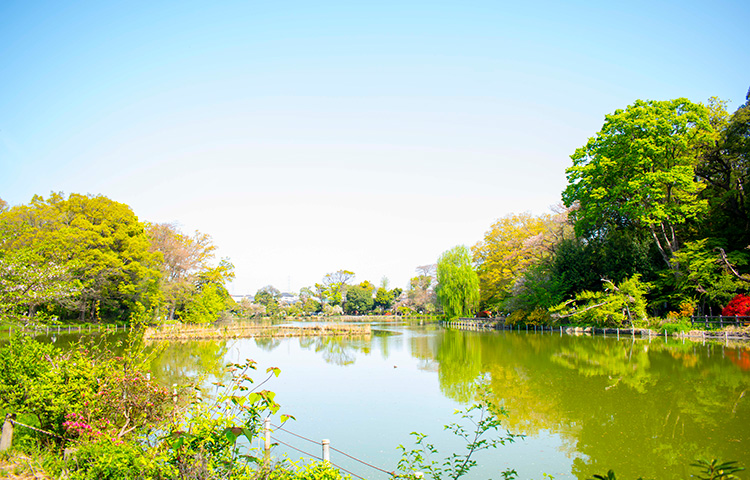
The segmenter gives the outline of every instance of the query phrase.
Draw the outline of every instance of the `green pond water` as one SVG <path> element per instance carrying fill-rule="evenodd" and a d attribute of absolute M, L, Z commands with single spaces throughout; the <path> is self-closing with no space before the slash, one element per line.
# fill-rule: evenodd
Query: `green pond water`
<path fill-rule="evenodd" d="M 475 455 L 479 465 L 467 478 L 498 479 L 505 468 L 514 468 L 522 479 L 543 479 L 545 473 L 559 479 L 584 479 L 613 468 L 619 478 L 687 479 L 696 471 L 688 465 L 700 457 L 735 460 L 750 468 L 750 350 L 740 345 L 629 337 L 578 337 L 551 333 L 450 331 L 435 327 L 373 325 L 374 334 L 364 339 L 318 338 L 243 339 L 217 342 L 166 343 L 152 366 L 153 375 L 166 384 L 181 383 L 202 373 L 220 377 L 224 363 L 257 360 L 260 373 L 273 366 L 281 368 L 282 374 L 262 387 L 275 391 L 282 411 L 297 417 L 284 427 L 311 440 L 330 439 L 332 447 L 384 469 L 393 471 L 400 456 L 397 445 L 413 446 L 410 432 L 424 432 L 445 456 L 464 447 L 441 426 L 459 420 L 453 412 L 473 400 L 476 380 L 483 377 L 494 397 L 510 414 L 503 422 L 510 432 L 527 435 L 514 443 Z M 333 450 L 330 461 L 360 476 L 376 479 L 389 477 Z M 320 455 L 320 445 L 277 430 L 273 437 L 309 454 Z M 286 454 L 295 459 L 305 455 L 281 444 L 273 450 L 275 456 Z"/>

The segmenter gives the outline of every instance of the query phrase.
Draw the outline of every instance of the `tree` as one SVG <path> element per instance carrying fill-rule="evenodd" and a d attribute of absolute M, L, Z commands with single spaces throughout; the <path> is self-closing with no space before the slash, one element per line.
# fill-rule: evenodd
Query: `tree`
<path fill-rule="evenodd" d="M 267 285 L 258 290 L 254 297 L 254 303 L 262 305 L 267 306 L 273 303 L 274 304 L 278 303 L 278 299 L 281 292 L 276 288 L 272 285 Z"/>
<path fill-rule="evenodd" d="M 435 312 L 437 304 L 436 293 L 434 287 L 436 283 L 435 278 L 436 264 L 416 267 L 416 271 L 419 275 L 410 279 L 409 286 L 406 296 L 409 305 L 415 310 L 421 313 L 431 313 Z"/>
<path fill-rule="evenodd" d="M 526 213 L 508 215 L 498 220 L 485 234 L 484 239 L 472 247 L 473 259 L 476 264 L 480 282 L 480 303 L 484 308 L 501 309 L 512 294 L 515 284 L 522 280 L 524 272 L 532 266 L 540 263 L 551 255 L 570 229 L 567 225 L 567 211 L 563 210 L 555 215 L 548 214 L 536 216 Z"/>
<path fill-rule="evenodd" d="M 73 278 L 68 268 L 44 257 L 31 247 L 7 252 L 0 252 L 0 314 L 7 318 L 25 315 L 25 321 L 30 321 L 34 319 L 37 309 L 40 305 L 51 304 L 67 301 L 72 301 L 80 293 L 81 285 L 79 281 Z"/>
<path fill-rule="evenodd" d="M 200 273 L 209 269 L 209 263 L 216 248 L 213 244 L 210 236 L 197 231 L 191 236 L 183 234 L 175 224 L 161 223 L 163 224 L 151 224 L 146 227 L 146 231 L 151 243 L 152 250 L 161 254 L 163 259 L 160 266 L 162 272 L 161 283 L 161 288 L 168 311 L 168 319 L 172 320 L 177 309 L 182 307 L 193 293 L 197 278 Z"/>
<path fill-rule="evenodd" d="M 750 187 L 750 91 L 748 91 L 745 104 L 741 105 L 730 117 L 726 111 L 724 102 L 714 99 L 709 103 L 712 125 L 720 134 L 713 146 L 706 151 L 696 170 L 699 177 L 706 187 L 701 196 L 709 202 L 709 213 L 704 224 L 705 232 L 708 236 L 724 239 L 728 250 L 741 250 L 750 244 L 750 198 L 746 193 Z"/>
<path fill-rule="evenodd" d="M 471 258 L 468 249 L 464 246 L 457 246 L 441 255 L 437 264 L 437 296 L 447 317 L 452 318 L 472 314 L 477 308 L 479 301 L 479 279 L 471 264 Z"/>
<path fill-rule="evenodd" d="M 339 270 L 335 272 L 326 274 L 323 280 L 322 284 L 315 284 L 324 301 L 333 306 L 340 305 L 344 302 L 345 297 L 348 286 L 355 276 L 354 272 L 346 270 Z"/>
<path fill-rule="evenodd" d="M 668 268 L 676 272 L 680 268 L 671 255 L 678 250 L 685 234 L 686 225 L 706 214 L 708 202 L 699 195 L 705 184 L 696 181 L 696 166 L 702 153 L 708 149 L 715 138 L 715 131 L 710 122 L 710 111 L 706 106 L 681 99 L 666 101 L 637 101 L 632 105 L 605 117 L 605 122 L 600 132 L 572 155 L 573 166 L 567 169 L 568 185 L 563 194 L 565 205 L 574 209 L 571 213 L 578 236 L 589 238 L 599 236 L 613 229 L 641 229 L 649 232 Z"/>
<path fill-rule="evenodd" d="M 144 226 L 127 205 L 113 201 L 103 196 L 71 194 L 66 200 L 61 193 L 54 193 L 46 200 L 40 196 L 34 196 L 29 204 L 13 207 L 0 215 L 0 251 L 10 252 L 33 248 L 44 260 L 64 268 L 81 283 L 80 295 L 76 297 L 76 308 L 81 319 L 98 319 L 100 314 L 108 318 L 127 319 L 135 308 L 152 305 L 158 300 L 159 255 L 150 249 L 150 242 L 144 232 Z"/>
<path fill-rule="evenodd" d="M 368 313 L 372 310 L 374 303 L 373 295 L 374 285 L 368 281 L 365 281 L 359 284 L 349 287 L 347 291 L 346 303 L 344 309 L 347 314 L 359 315 Z"/>

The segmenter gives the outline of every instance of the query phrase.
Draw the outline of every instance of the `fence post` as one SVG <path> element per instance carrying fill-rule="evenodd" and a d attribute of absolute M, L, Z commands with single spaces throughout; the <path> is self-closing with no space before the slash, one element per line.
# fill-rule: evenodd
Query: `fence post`
<path fill-rule="evenodd" d="M 13 429 L 13 421 L 16 417 L 16 415 L 11 413 L 6 414 L 4 423 L 2 429 L 2 433 L 0 437 L 0 451 L 5 451 L 10 449 L 12 443 Z"/>
<path fill-rule="evenodd" d="M 322 443 L 322 451 L 323 461 L 326 462 L 330 462 L 330 454 L 329 450 L 330 444 L 330 440 L 328 439 L 323 439 L 321 443 Z"/>

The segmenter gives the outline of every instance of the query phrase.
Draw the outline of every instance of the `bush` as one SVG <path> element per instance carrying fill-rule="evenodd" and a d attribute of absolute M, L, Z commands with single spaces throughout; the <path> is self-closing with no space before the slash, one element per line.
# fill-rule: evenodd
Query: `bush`
<path fill-rule="evenodd" d="M 513 312 L 506 317 L 505 324 L 509 326 L 513 326 L 525 323 L 527 316 L 527 311 L 520 309 Z"/>
<path fill-rule="evenodd" d="M 529 313 L 526 319 L 526 323 L 530 325 L 552 325 L 552 318 L 548 310 L 540 308 L 536 308 L 536 309 Z"/>
<path fill-rule="evenodd" d="M 732 299 L 722 311 L 722 316 L 750 316 L 750 297 L 742 294 L 738 294 Z"/>

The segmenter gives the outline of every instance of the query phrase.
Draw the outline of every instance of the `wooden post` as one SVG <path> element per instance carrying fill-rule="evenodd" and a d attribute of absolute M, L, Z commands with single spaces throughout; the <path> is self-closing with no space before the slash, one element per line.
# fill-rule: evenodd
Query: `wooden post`
<path fill-rule="evenodd" d="M 323 439 L 322 442 L 322 453 L 323 461 L 326 462 L 330 462 L 330 450 L 329 452 L 330 444 L 330 440 L 328 439 Z"/>
<path fill-rule="evenodd" d="M 2 429 L 2 433 L 0 437 L 0 451 L 5 451 L 11 448 L 12 443 L 13 429 L 13 421 L 16 417 L 16 415 L 11 413 L 6 414 L 4 423 Z"/>

